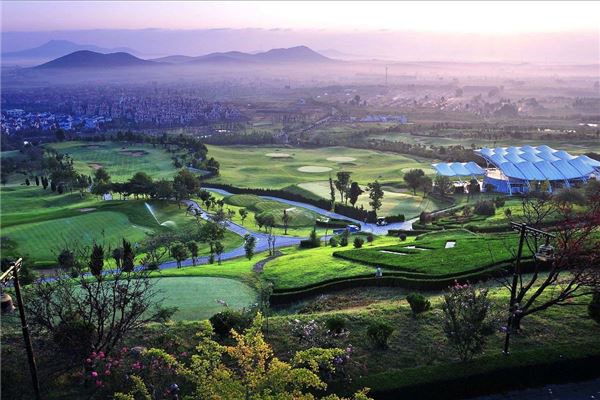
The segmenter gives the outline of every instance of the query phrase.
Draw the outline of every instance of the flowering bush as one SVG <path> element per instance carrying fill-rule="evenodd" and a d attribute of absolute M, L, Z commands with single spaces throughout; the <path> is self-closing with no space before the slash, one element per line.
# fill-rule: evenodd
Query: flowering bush
<path fill-rule="evenodd" d="M 485 334 L 488 327 L 486 320 L 492 304 L 488 298 L 488 291 L 485 289 L 477 290 L 468 283 L 463 285 L 455 283 L 444 297 L 444 302 L 442 306 L 444 314 L 444 332 L 450 344 L 456 351 L 461 361 L 468 361 L 476 354 L 482 351 L 485 340 Z"/>
<path fill-rule="evenodd" d="M 339 340 L 347 338 L 349 335 L 349 331 L 342 329 L 338 331 L 328 329 L 324 323 L 313 320 L 309 320 L 308 322 L 305 322 L 295 319 L 289 322 L 291 330 L 291 334 L 298 340 L 301 345 L 308 347 L 319 347 L 326 348 L 335 347 Z"/>

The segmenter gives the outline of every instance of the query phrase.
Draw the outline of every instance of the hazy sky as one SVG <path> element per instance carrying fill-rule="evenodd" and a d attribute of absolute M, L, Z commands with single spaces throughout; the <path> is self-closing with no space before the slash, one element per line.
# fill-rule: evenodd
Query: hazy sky
<path fill-rule="evenodd" d="M 600 2 L 542 2 L 355 2 L 169 2 L 147 1 L 120 2 L 68 1 L 63 2 L 49 1 L 2 1 L 2 31 L 35 31 L 97 29 L 133 29 L 152 28 L 175 29 L 240 28 L 268 28 L 344 30 L 410 30 L 442 32 L 512 33 L 534 32 L 599 31 Z"/>

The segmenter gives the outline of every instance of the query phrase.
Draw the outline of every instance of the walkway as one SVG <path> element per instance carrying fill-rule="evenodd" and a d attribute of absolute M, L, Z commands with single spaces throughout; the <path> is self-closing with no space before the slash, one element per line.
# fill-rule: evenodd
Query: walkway
<path fill-rule="evenodd" d="M 366 232 L 370 232 L 377 235 L 386 235 L 388 231 L 393 229 L 412 230 L 412 224 L 418 220 L 418 218 L 416 218 L 403 222 L 389 224 L 385 226 L 379 226 L 373 223 L 366 223 L 340 214 L 320 208 L 310 204 L 296 201 L 288 200 L 271 196 L 258 196 L 264 199 L 272 200 L 288 204 L 293 206 L 307 209 L 316 213 L 330 218 L 347 220 L 351 221 L 355 224 L 360 226 L 362 231 Z M 226 196 L 232 195 L 233 193 L 220 189 L 211 188 L 207 187 L 206 190 L 214 192 Z"/>

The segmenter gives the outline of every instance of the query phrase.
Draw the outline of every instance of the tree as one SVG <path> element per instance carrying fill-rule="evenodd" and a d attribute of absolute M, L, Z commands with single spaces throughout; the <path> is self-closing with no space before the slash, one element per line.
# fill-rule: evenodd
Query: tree
<path fill-rule="evenodd" d="M 29 321 L 37 334 L 47 337 L 51 337 L 65 355 L 71 357 L 74 363 L 80 363 L 82 359 L 92 351 L 109 353 L 116 346 L 120 344 L 123 338 L 150 322 L 156 321 L 159 315 L 164 315 L 159 306 L 161 300 L 156 297 L 158 293 L 155 289 L 156 279 L 151 279 L 145 271 L 134 274 L 130 274 L 117 270 L 105 278 L 105 275 L 94 275 L 92 279 L 84 274 L 84 270 L 79 270 L 76 279 L 71 274 L 61 273 L 25 288 L 27 301 L 25 305 Z"/>
<path fill-rule="evenodd" d="M 362 190 L 357 182 L 352 182 L 350 186 L 350 187 L 348 195 L 350 202 L 352 206 L 355 206 L 356 202 L 357 202 L 358 198 L 364 191 Z"/>
<path fill-rule="evenodd" d="M 147 269 L 156 269 L 169 253 L 169 245 L 174 239 L 174 234 L 170 231 L 159 231 L 148 236 L 142 243 L 142 248 L 145 255 L 143 263 Z"/>
<path fill-rule="evenodd" d="M 180 242 L 175 242 L 171 244 L 170 248 L 170 252 L 171 256 L 175 259 L 177 264 L 177 268 L 181 268 L 181 262 L 187 258 L 188 254 L 187 248 Z"/>
<path fill-rule="evenodd" d="M 382 200 L 384 196 L 384 193 L 381 187 L 381 185 L 376 179 L 376 181 L 368 184 L 369 196 L 371 200 L 369 203 L 371 206 L 376 215 L 378 209 L 380 209 L 382 205 Z"/>
<path fill-rule="evenodd" d="M 134 195 L 137 199 L 140 196 L 148 196 L 152 193 L 154 188 L 153 181 L 151 176 L 144 172 L 136 172 L 133 176 L 129 181 L 130 187 L 130 193 Z"/>
<path fill-rule="evenodd" d="M 256 238 L 250 234 L 246 234 L 244 237 L 245 243 L 244 241 L 244 246 L 245 254 L 249 261 L 250 260 L 251 260 L 254 254 L 254 252 L 256 244 Z"/>
<path fill-rule="evenodd" d="M 525 273 L 520 269 L 516 271 L 518 275 L 516 294 L 510 310 L 512 318 L 510 329 L 514 331 L 520 331 L 522 319 L 555 306 L 563 306 L 582 305 L 577 300 L 584 296 L 592 295 L 600 286 L 600 213 L 600 197 L 594 198 L 583 210 L 576 212 L 573 203 L 556 203 L 544 192 L 540 192 L 531 199 L 523 199 L 524 206 L 521 215 L 512 218 L 531 226 L 538 225 L 548 217 L 554 218 L 553 240 L 554 252 L 553 259 L 547 262 L 534 257 L 533 271 L 529 270 Z M 525 235 L 523 244 L 526 250 L 533 254 L 537 252 L 540 244 L 537 235 Z M 505 285 L 510 286 L 508 280 Z"/>
<path fill-rule="evenodd" d="M 413 190 L 413 194 L 416 195 L 416 190 L 420 185 L 421 180 L 425 175 L 424 171 L 421 169 L 412 169 L 405 173 L 405 174 L 403 178 L 404 180 L 407 184 L 407 186 Z"/>
<path fill-rule="evenodd" d="M 450 346 L 456 350 L 461 361 L 465 362 L 471 360 L 473 356 L 481 352 L 485 343 L 486 319 L 491 306 L 491 303 L 487 296 L 488 294 L 487 289 L 477 290 L 472 286 L 468 284 L 462 285 L 456 283 L 444 297 L 442 308 L 444 315 L 444 322 L 443 329 Z"/>
<path fill-rule="evenodd" d="M 214 244 L 214 251 L 217 256 L 219 266 L 221 263 L 221 256 L 224 251 L 224 245 L 219 241 L 215 241 Z"/>
<path fill-rule="evenodd" d="M 101 167 L 97 169 L 96 169 L 94 173 L 94 182 L 99 183 L 110 183 L 111 179 L 111 177 L 105 168 Z"/>
<path fill-rule="evenodd" d="M 28 178 L 26 178 L 25 181 L 26 186 L 30 186 L 30 182 Z"/>
<path fill-rule="evenodd" d="M 178 202 L 188 198 L 193 194 L 197 193 L 200 189 L 200 185 L 199 181 L 189 170 L 185 169 L 181 169 L 175 177 L 173 183 L 173 188 L 175 196 Z"/>
<path fill-rule="evenodd" d="M 467 199 L 469 199 L 475 194 L 481 193 L 480 192 L 480 188 L 479 181 L 474 178 L 469 181 L 469 182 L 467 190 Z"/>
<path fill-rule="evenodd" d="M 434 192 L 438 194 L 443 197 L 450 193 L 451 188 L 451 184 L 450 179 L 446 176 L 440 175 L 436 175 L 434 182 Z"/>
<path fill-rule="evenodd" d="M 111 255 L 115 262 L 117 268 L 120 269 L 122 265 L 123 253 L 123 248 L 121 247 L 115 247 L 117 248 L 113 249 Z"/>
<path fill-rule="evenodd" d="M 242 225 L 243 227 L 244 223 L 244 222 L 248 215 L 248 211 L 244 208 L 242 208 L 238 210 L 241 219 Z"/>
<path fill-rule="evenodd" d="M 38 176 L 35 176 L 35 180 L 36 186 L 40 186 L 40 181 Z"/>
<path fill-rule="evenodd" d="M 375 238 L 373 234 L 372 233 L 368 233 L 366 237 L 367 242 L 368 242 L 371 246 Z"/>
<path fill-rule="evenodd" d="M 121 265 L 122 265 L 122 270 L 126 272 L 132 272 L 134 269 L 134 263 L 135 255 L 131 243 L 123 238 L 122 243 L 123 253 L 123 257 Z"/>
<path fill-rule="evenodd" d="M 90 257 L 89 266 L 90 271 L 94 276 L 99 277 L 102 275 L 102 271 L 104 262 L 104 250 L 102 246 L 94 243 L 92 249 Z"/>
<path fill-rule="evenodd" d="M 329 179 L 330 196 L 331 206 L 331 207 L 332 212 L 335 208 L 335 186 L 332 178 L 330 174 Z"/>
<path fill-rule="evenodd" d="M 197 243 L 194 241 L 190 241 L 186 243 L 186 246 L 192 258 L 192 262 L 195 267 L 196 264 L 196 258 L 198 257 L 198 253 L 199 249 Z"/>
<path fill-rule="evenodd" d="M 344 171 L 340 171 L 336 173 L 337 178 L 334 182 L 335 187 L 337 188 L 340 194 L 340 199 L 343 204 L 344 200 L 347 204 L 347 193 L 348 193 L 351 180 L 350 179 L 351 172 Z"/>
<path fill-rule="evenodd" d="M 155 190 L 156 197 L 160 199 L 168 200 L 172 198 L 174 194 L 173 184 L 171 181 L 165 180 L 164 179 L 157 182 L 156 181 L 154 192 Z"/>
<path fill-rule="evenodd" d="M 427 176 L 424 176 L 420 178 L 418 187 L 423 191 L 423 195 L 425 196 L 429 193 L 431 192 L 433 183 L 431 178 Z"/>
<path fill-rule="evenodd" d="M 284 227 L 284 234 L 287 235 L 288 225 L 289 227 L 289 222 L 291 221 L 292 217 L 288 214 L 287 209 L 284 209 L 283 211 L 282 220 Z"/>
<path fill-rule="evenodd" d="M 364 243 L 364 239 L 359 236 L 358 236 L 356 237 L 355 238 L 353 244 L 355 248 L 360 248 L 362 247 Z"/>
<path fill-rule="evenodd" d="M 76 260 L 74 252 L 68 249 L 64 249 L 59 253 L 57 261 L 58 261 L 58 265 L 66 271 L 71 271 L 76 265 Z"/>

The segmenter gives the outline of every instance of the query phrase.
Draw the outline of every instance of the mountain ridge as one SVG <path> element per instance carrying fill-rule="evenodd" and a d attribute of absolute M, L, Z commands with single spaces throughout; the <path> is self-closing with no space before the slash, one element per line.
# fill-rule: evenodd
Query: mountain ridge
<path fill-rule="evenodd" d="M 120 52 L 104 54 L 87 50 L 80 50 L 55 59 L 34 67 L 38 69 L 57 69 L 80 68 L 105 68 L 116 67 L 139 66 L 150 66 L 159 65 L 159 63 L 139 58 L 125 52 Z"/>

